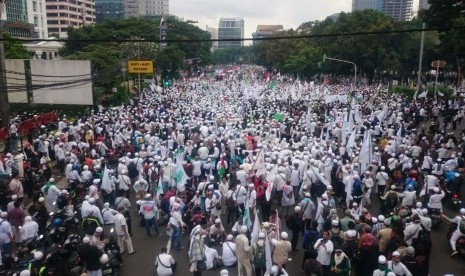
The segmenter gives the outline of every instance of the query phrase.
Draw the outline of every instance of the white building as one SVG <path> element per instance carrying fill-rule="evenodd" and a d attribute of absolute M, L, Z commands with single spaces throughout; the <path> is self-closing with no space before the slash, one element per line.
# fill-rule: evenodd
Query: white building
<path fill-rule="evenodd" d="M 211 37 L 211 39 L 218 39 L 218 29 L 213 27 L 209 27 L 207 24 L 206 29 L 206 31 L 210 33 Z M 218 49 L 218 41 L 213 41 L 212 44 L 212 49 L 210 50 L 214 51 Z"/>
<path fill-rule="evenodd" d="M 155 16 L 161 16 L 169 14 L 169 0 L 124 0 L 124 12 L 126 18 L 132 17 Z"/>
<path fill-rule="evenodd" d="M 61 59 L 60 52 L 59 54 L 60 49 L 64 46 L 64 42 L 56 41 L 56 38 L 50 38 L 46 41 L 42 41 L 35 43 L 27 43 L 23 44 L 27 49 L 31 56 L 31 59 L 57 60 Z"/>
<path fill-rule="evenodd" d="M 34 24 L 34 30 L 37 34 L 38 38 L 43 39 L 48 38 L 47 12 L 46 7 L 45 0 L 27 0 L 27 8 L 28 22 Z"/>
<path fill-rule="evenodd" d="M 48 30 L 49 34 L 57 34 L 61 38 L 66 38 L 67 36 L 68 27 L 72 26 L 76 28 L 82 26 L 95 24 L 96 20 L 95 9 L 95 0 L 57 0 L 55 1 L 46 1 Z"/>

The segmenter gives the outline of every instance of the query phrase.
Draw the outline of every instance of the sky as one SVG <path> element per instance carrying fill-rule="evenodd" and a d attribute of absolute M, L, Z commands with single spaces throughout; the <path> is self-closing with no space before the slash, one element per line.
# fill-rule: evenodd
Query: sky
<path fill-rule="evenodd" d="M 245 29 L 244 34 L 245 38 L 251 38 L 253 33 L 256 29 L 257 25 L 283 25 L 284 29 L 296 28 L 302 23 L 317 20 L 324 20 L 326 17 L 339 12 L 351 12 L 352 0 L 265 0 L 169 0 L 170 9 L 170 13 L 186 20 L 198 21 L 197 26 L 203 30 L 207 26 L 217 28 L 220 17 L 238 17 L 244 19 Z M 414 11 L 417 9 L 419 0 L 414 0 Z"/>

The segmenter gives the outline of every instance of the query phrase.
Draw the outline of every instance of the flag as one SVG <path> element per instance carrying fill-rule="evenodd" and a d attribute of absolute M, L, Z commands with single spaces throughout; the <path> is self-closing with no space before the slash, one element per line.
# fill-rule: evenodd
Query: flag
<path fill-rule="evenodd" d="M 106 167 L 105 167 L 102 179 L 101 189 L 105 190 L 108 194 L 111 194 L 112 190 L 111 180 L 109 174 L 109 169 Z"/>
<path fill-rule="evenodd" d="M 175 170 L 175 179 L 177 187 L 177 189 L 179 192 L 183 192 L 185 189 L 185 185 L 187 181 L 189 178 L 185 172 L 185 171 L 181 163 L 179 162 L 177 162 Z"/>
<path fill-rule="evenodd" d="M 156 197 L 158 201 L 159 196 L 162 194 L 163 194 L 162 178 L 162 177 L 161 173 L 160 173 L 157 186 L 156 191 Z"/>
<path fill-rule="evenodd" d="M 418 98 L 426 98 L 427 96 L 427 91 L 423 91 L 419 96 L 418 94 Z"/>
<path fill-rule="evenodd" d="M 275 222 L 276 226 L 275 224 L 276 238 L 278 240 L 280 240 L 280 221 L 279 217 L 278 210 L 276 210 L 276 218 Z"/>
<path fill-rule="evenodd" d="M 266 234 L 265 241 L 265 246 L 266 264 L 266 275 L 270 275 L 270 271 L 272 266 L 272 261 L 271 242 L 269 239 L 268 234 Z"/>
<path fill-rule="evenodd" d="M 360 153 L 361 158 L 360 163 L 360 168 L 362 173 L 366 171 L 366 169 L 370 163 L 372 158 L 371 136 L 371 134 L 370 130 L 367 130 L 365 134 L 365 135 Z"/>
<path fill-rule="evenodd" d="M 439 96 L 443 97 L 445 95 L 443 93 L 438 91 L 439 92 L 437 92 Z"/>
<path fill-rule="evenodd" d="M 276 121 L 281 122 L 283 119 L 283 115 L 281 113 L 275 112 L 274 117 L 273 115 L 273 119 L 278 120 Z"/>
<path fill-rule="evenodd" d="M 256 176 L 258 177 L 265 174 L 266 172 L 265 164 L 264 151 L 265 150 L 261 149 L 254 164 L 253 169 L 257 170 L 256 171 Z"/>
<path fill-rule="evenodd" d="M 243 220 L 244 226 L 245 224 L 248 228 L 249 230 L 252 225 L 252 223 L 249 212 L 249 208 L 246 207 L 244 210 L 243 216 Z M 245 203 L 245 206 L 247 206 L 247 200 Z"/>
<path fill-rule="evenodd" d="M 227 171 L 225 165 L 224 157 L 221 157 L 220 164 L 219 162 L 220 167 L 218 171 L 218 175 L 219 179 L 223 179 L 222 178 L 226 173 Z"/>
<path fill-rule="evenodd" d="M 351 156 L 353 149 L 353 148 L 355 144 L 355 140 L 358 128 L 354 128 L 356 129 L 352 130 L 351 134 L 348 141 L 346 145 L 347 152 L 349 156 Z"/>
<path fill-rule="evenodd" d="M 251 243 L 252 245 L 256 243 L 258 240 L 258 238 L 260 230 L 260 223 L 258 217 L 258 215 L 256 210 L 255 208 L 254 214 L 255 218 L 254 219 L 253 227 L 251 235 Z"/>

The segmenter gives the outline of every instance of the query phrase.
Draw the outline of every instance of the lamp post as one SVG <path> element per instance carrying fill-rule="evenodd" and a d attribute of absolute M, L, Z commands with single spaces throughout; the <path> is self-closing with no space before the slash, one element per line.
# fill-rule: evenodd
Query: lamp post
<path fill-rule="evenodd" d="M 323 63 L 326 59 L 335 61 L 345 63 L 352 64 L 354 67 L 354 85 L 356 85 L 357 79 L 357 65 L 353 62 L 345 60 L 333 58 L 331 57 L 327 57 L 325 53 L 324 55 L 323 59 Z"/>

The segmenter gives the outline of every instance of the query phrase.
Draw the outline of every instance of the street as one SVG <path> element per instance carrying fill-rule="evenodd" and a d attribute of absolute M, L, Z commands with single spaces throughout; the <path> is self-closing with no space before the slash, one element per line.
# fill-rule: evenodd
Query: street
<path fill-rule="evenodd" d="M 141 276 L 156 275 L 154 264 L 155 258 L 159 254 L 162 247 L 166 247 L 168 239 L 165 233 L 159 237 L 147 237 L 145 229 L 139 226 L 139 220 L 135 209 L 132 210 L 133 230 L 134 234 L 132 238 L 134 247 L 137 252 L 133 255 L 125 255 L 123 268 L 122 275 L 136 275 Z M 465 264 L 463 256 L 450 257 L 451 252 L 446 239 L 446 234 L 449 227 L 444 221 L 439 229 L 432 232 L 432 237 L 433 247 L 430 259 L 430 276 L 438 276 L 448 274 L 457 275 L 465 275 Z M 177 267 L 176 275 L 192 275 L 189 271 L 189 262 L 187 254 L 188 250 L 188 234 L 183 234 L 183 240 L 184 250 L 170 252 L 178 264 Z M 303 255 L 301 247 L 302 242 L 302 238 L 299 238 L 299 251 L 296 255 L 289 254 L 292 261 L 288 263 L 287 270 L 290 275 L 301 275 L 300 267 L 302 263 Z M 202 273 L 202 275 L 218 276 L 221 270 L 210 270 Z M 377 215 L 379 202 L 376 198 L 370 211 Z M 237 275 L 237 268 L 229 268 L 230 275 Z M 445 212 L 449 217 L 454 214 L 445 206 Z M 221 256 L 221 247 L 216 247 L 220 256 Z M 164 227 L 161 227 L 161 233 L 164 233 Z"/>

